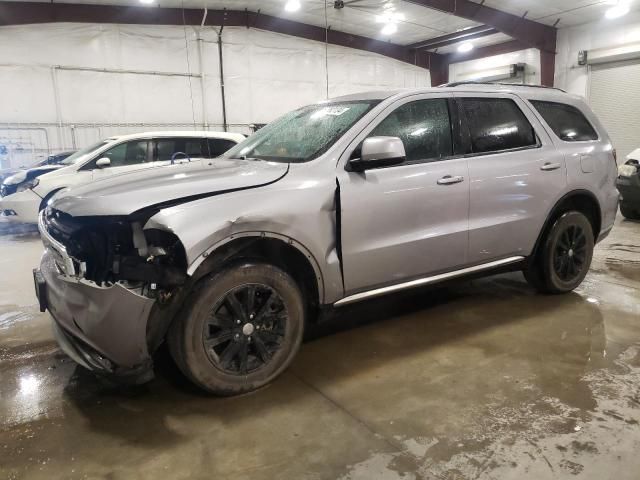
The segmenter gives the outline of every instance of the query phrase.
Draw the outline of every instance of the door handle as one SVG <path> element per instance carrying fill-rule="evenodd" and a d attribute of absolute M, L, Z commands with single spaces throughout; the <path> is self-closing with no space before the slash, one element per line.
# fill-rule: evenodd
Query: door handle
<path fill-rule="evenodd" d="M 546 171 L 551 171 L 559 169 L 561 166 L 561 164 L 559 163 L 553 163 L 547 162 L 542 166 L 540 168 L 541 170 Z"/>
<path fill-rule="evenodd" d="M 440 178 L 437 182 L 438 185 L 448 185 L 462 182 L 465 178 L 462 176 L 457 176 L 445 175 L 444 177 Z"/>

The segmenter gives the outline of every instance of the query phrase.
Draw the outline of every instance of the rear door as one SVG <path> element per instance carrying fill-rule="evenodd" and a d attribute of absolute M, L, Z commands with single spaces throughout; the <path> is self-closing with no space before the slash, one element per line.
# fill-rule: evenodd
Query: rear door
<path fill-rule="evenodd" d="M 403 141 L 407 157 L 403 164 L 359 172 L 339 171 L 343 271 L 346 294 L 423 277 L 434 273 L 456 269 L 466 263 L 469 189 L 467 159 L 457 156 L 454 148 L 456 131 L 452 126 L 449 95 L 429 94 L 408 97 L 391 106 L 357 137 L 344 155 L 358 156 L 359 146 L 365 138 L 373 136 L 397 136 Z"/>
<path fill-rule="evenodd" d="M 469 264 L 479 264 L 512 256 L 527 256 L 532 249 L 548 213 L 566 185 L 566 168 L 563 155 L 557 151 L 550 138 L 528 105 L 517 96 L 508 94 L 484 94 L 475 92 L 455 94 L 468 137 L 467 156 L 469 163 L 470 190 L 469 207 Z"/>

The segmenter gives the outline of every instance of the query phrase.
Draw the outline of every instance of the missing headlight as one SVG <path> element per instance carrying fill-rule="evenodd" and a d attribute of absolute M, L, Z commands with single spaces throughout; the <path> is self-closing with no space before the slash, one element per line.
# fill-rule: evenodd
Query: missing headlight
<path fill-rule="evenodd" d="M 178 238 L 172 233 L 154 229 L 142 230 L 141 224 L 126 217 L 74 217 L 47 207 L 45 214 L 45 224 L 48 232 L 67 249 L 68 253 L 82 265 L 83 277 L 100 285 L 118 282 L 127 282 L 133 285 L 156 285 L 152 290 L 160 290 L 181 285 L 186 281 L 186 257 L 184 249 Z"/>

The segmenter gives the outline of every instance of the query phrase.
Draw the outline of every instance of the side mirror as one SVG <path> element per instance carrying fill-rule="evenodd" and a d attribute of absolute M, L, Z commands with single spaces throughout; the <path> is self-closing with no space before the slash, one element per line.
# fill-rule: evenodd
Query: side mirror
<path fill-rule="evenodd" d="M 360 158 L 350 160 L 348 164 L 348 170 L 358 172 L 362 172 L 366 170 L 397 165 L 402 163 L 406 160 L 406 155 L 404 145 L 401 139 L 397 137 L 381 136 L 376 137 L 370 137 L 365 139 L 362 145 Z"/>
<path fill-rule="evenodd" d="M 103 157 L 99 159 L 95 162 L 96 167 L 101 168 L 109 167 L 111 163 L 110 159 L 107 157 Z"/>

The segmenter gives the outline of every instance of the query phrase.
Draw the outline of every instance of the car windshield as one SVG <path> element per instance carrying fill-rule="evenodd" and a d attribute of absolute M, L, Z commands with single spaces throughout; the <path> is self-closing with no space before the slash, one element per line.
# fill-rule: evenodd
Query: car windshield
<path fill-rule="evenodd" d="M 86 158 L 86 156 L 94 151 L 107 144 L 112 140 L 102 140 L 95 144 L 86 147 L 79 150 L 62 161 L 58 164 L 67 166 L 72 165 Z"/>
<path fill-rule="evenodd" d="M 224 158 L 246 158 L 291 163 L 305 162 L 314 159 L 323 153 L 329 148 L 350 128 L 379 101 L 348 101 L 343 102 L 323 103 L 304 107 L 289 113 L 269 124 L 224 154 Z"/>

